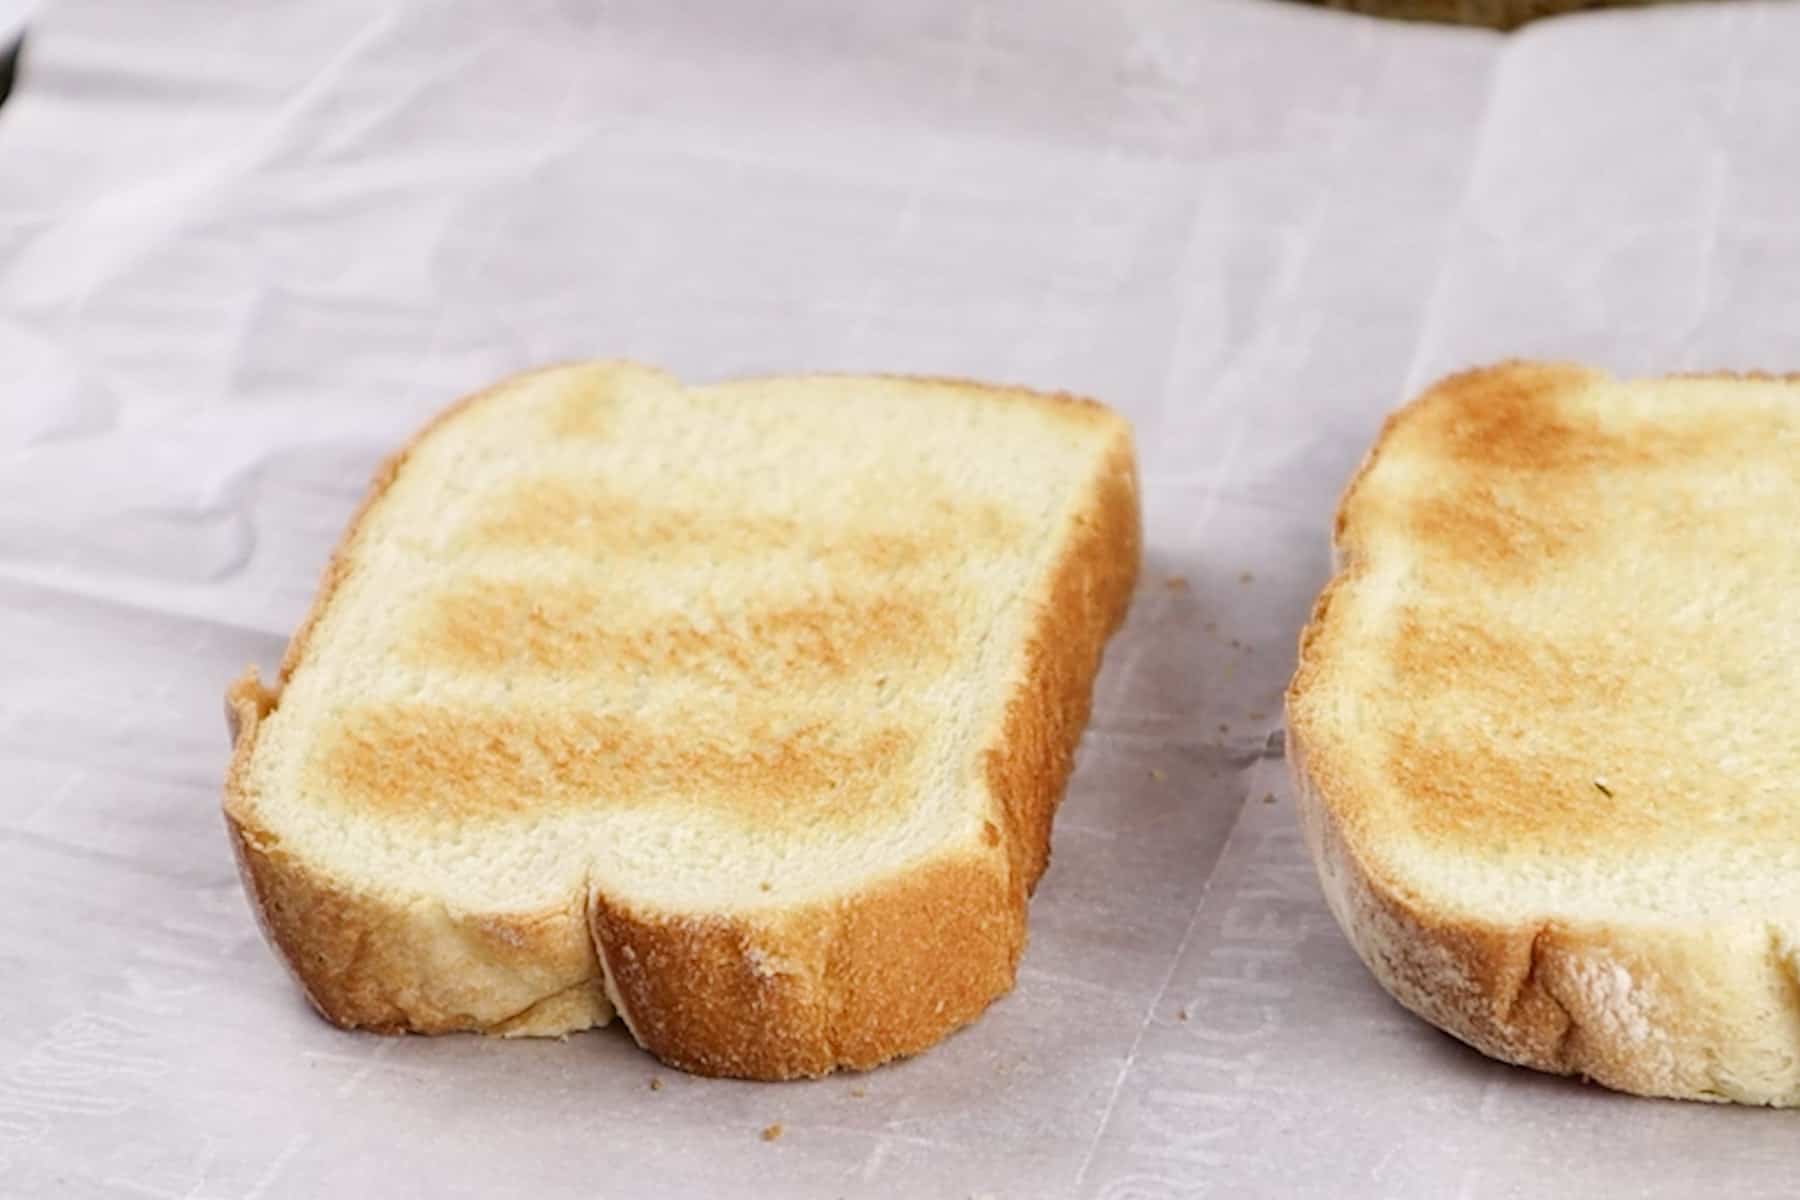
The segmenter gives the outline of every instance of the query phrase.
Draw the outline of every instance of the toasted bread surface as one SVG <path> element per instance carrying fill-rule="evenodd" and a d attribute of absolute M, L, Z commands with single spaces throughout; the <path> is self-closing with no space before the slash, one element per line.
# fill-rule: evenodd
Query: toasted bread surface
<path fill-rule="evenodd" d="M 870 1065 L 928 1046 L 1009 988 L 1023 939 L 1025 899 L 1047 860 L 1049 824 L 1078 739 L 1102 645 L 1127 606 L 1138 558 L 1138 509 L 1129 428 L 1094 403 L 948 381 L 814 377 L 684 388 L 662 373 L 626 364 L 590 364 L 524 375 L 458 405 L 385 467 L 345 539 L 271 690 L 246 677 L 230 693 L 237 741 L 225 802 L 235 848 L 265 927 L 327 1018 L 376 1029 L 560 1034 L 622 1016 L 640 1042 L 666 1060 L 699 1071 L 773 1079 Z"/>
<path fill-rule="evenodd" d="M 1627 381 L 1568 365 L 1510 363 L 1448 379 L 1391 418 L 1339 508 L 1335 542 L 1341 570 L 1316 603 L 1287 700 L 1289 746 L 1309 842 L 1334 913 L 1377 978 L 1406 1006 L 1490 1055 L 1644 1094 L 1789 1105 L 1800 1103 L 1800 744 L 1793 715 L 1800 655 L 1787 631 L 1800 569 L 1800 384 L 1777 378 L 1716 376 Z"/>

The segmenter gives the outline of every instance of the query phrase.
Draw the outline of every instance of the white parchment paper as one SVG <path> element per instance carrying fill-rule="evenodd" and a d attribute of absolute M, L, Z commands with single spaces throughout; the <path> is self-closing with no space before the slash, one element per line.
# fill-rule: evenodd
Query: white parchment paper
<path fill-rule="evenodd" d="M 1636 1100 L 1490 1063 L 1404 1014 L 1370 980 L 1328 919 L 1297 836 L 1279 748 L 1280 702 L 1297 631 L 1324 576 L 1331 503 L 1386 411 L 1439 373 L 1509 354 L 1569 356 L 1620 369 L 1800 368 L 1792 305 L 1800 272 L 1800 8 L 1739 3 L 1562 18 L 1514 36 L 1398 25 L 1249 0 L 854 5 L 325 3 L 44 5 L 33 17 L 19 86 L 0 127 L 0 1196 L 152 1197 L 849 1195 L 1082 1197 L 1792 1194 L 1800 1134 L 1785 1114 Z M 375 462 L 442 404 L 513 369 L 563 358 L 624 355 L 698 380 L 789 369 L 970 374 L 1097 395 L 1135 418 L 1144 469 L 1149 561 L 1128 627 L 1110 649 L 1015 993 L 933 1052 L 875 1073 L 781 1087 L 698 1079 L 660 1068 L 616 1029 L 555 1043 L 351 1036 L 317 1021 L 260 940 L 240 894 L 216 809 L 226 747 L 219 692 L 247 660 L 273 664 Z"/>

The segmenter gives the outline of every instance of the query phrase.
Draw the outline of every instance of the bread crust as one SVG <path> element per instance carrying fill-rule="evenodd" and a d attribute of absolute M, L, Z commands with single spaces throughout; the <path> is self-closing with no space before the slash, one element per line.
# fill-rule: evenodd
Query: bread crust
<path fill-rule="evenodd" d="M 451 405 L 381 466 L 331 559 L 315 601 L 290 642 L 275 689 L 263 689 L 253 668 L 231 685 L 226 701 L 235 743 L 223 802 L 228 832 L 258 922 L 321 1015 L 339 1026 L 391 1033 L 561 1034 L 607 1022 L 615 1007 L 640 1045 L 670 1064 L 696 1073 L 771 1080 L 822 1075 L 838 1068 L 866 1069 L 928 1047 L 975 1017 L 1012 986 L 1025 939 L 1025 903 L 1048 862 L 1050 828 L 1085 720 L 1104 643 L 1124 618 L 1136 580 L 1141 536 L 1135 460 L 1128 426 L 1091 401 L 950 380 L 928 380 L 1005 399 L 1088 408 L 1118 429 L 1035 618 L 995 742 L 985 751 L 986 775 L 996 807 L 976 837 L 889 878 L 827 901 L 765 914 L 684 914 L 640 911 L 594 886 L 563 909 L 527 914 L 458 914 L 433 904 L 401 906 L 313 870 L 258 827 L 246 780 L 259 725 L 279 704 L 280 689 L 304 657 L 310 635 L 347 574 L 355 539 L 417 445 L 455 415 L 517 381 L 513 379 Z"/>
<path fill-rule="evenodd" d="M 1778 932 L 1758 922 L 1617 923 L 1539 918 L 1505 923 L 1460 910 L 1391 876 L 1367 844 L 1358 814 L 1367 804 L 1360 780 L 1346 765 L 1356 749 L 1315 724 L 1305 700 L 1323 672 L 1329 644 L 1343 636 L 1337 604 L 1365 571 L 1364 532 L 1352 518 L 1357 492 L 1398 428 L 1427 405 L 1454 403 L 1458 390 L 1504 384 L 1604 380 L 1600 374 L 1572 365 L 1508 362 L 1448 378 L 1390 417 L 1340 501 L 1334 528 L 1335 575 L 1321 593 L 1299 638 L 1298 667 L 1286 694 L 1287 750 L 1303 831 L 1332 914 L 1376 980 L 1407 1009 L 1491 1057 L 1548 1072 L 1583 1077 L 1612 1088 L 1641 1095 L 1786 1106 L 1800 1105 L 1800 960 Z"/>

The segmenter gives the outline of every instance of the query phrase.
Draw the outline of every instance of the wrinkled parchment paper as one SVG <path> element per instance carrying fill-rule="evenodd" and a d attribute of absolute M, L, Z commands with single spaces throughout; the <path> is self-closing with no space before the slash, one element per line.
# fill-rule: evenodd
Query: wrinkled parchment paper
<path fill-rule="evenodd" d="M 1515 36 L 1413 27 L 1249 0 L 869 5 L 325 3 L 302 5 L 47 4 L 34 17 L 19 88 L 0 121 L 0 1196 L 154 1197 L 850 1195 L 1084 1197 L 1792 1194 L 1800 1134 L 1784 1114 L 1636 1100 L 1490 1063 L 1404 1014 L 1372 983 L 1326 915 L 1296 833 L 1278 732 L 1295 635 L 1325 574 L 1333 498 L 1389 407 L 1443 371 L 1510 354 L 1569 356 L 1624 370 L 1800 366 L 1792 302 L 1800 268 L 1800 8 L 1731 3 L 1556 19 Z M 933 1052 L 875 1073 L 783 1087 L 702 1080 L 660 1068 L 616 1028 L 556 1044 L 344 1035 L 314 1018 L 262 942 L 240 894 L 216 808 L 226 748 L 220 689 L 249 660 L 272 666 L 375 462 L 440 405 L 517 367 L 602 354 L 640 357 L 696 380 L 801 368 L 966 374 L 1094 394 L 1131 414 L 1141 434 L 1149 560 L 1128 627 L 1110 648 L 1015 993 Z"/>

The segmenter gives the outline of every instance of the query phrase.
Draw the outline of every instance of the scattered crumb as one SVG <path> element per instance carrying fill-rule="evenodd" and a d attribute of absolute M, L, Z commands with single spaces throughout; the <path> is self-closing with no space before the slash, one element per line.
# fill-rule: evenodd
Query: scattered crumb
<path fill-rule="evenodd" d="M 1172 592 L 1185 592 L 1189 590 L 1189 582 L 1183 575 L 1171 575 L 1165 579 L 1165 587 Z"/>
<path fill-rule="evenodd" d="M 1267 804 L 1272 804 L 1276 803 L 1277 797 L 1273 792 L 1267 792 L 1262 799 L 1262 803 Z"/>
<path fill-rule="evenodd" d="M 1165 781 L 1167 777 L 1164 771 L 1156 768 L 1152 768 L 1149 773 L 1151 779 L 1155 782 L 1161 782 Z"/>
<path fill-rule="evenodd" d="M 1203 630 L 1208 633 L 1216 633 L 1217 629 L 1217 621 L 1206 621 L 1203 626 Z"/>
<path fill-rule="evenodd" d="M 1247 715 L 1250 720 L 1255 721 L 1260 721 L 1266 718 L 1267 714 L 1263 711 L 1259 710 L 1250 710 Z"/>
<path fill-rule="evenodd" d="M 849 1089 L 849 1097 L 859 1099 L 866 1097 L 866 1088 L 861 1086 L 856 1086 Z"/>
<path fill-rule="evenodd" d="M 1238 580 L 1240 584 L 1250 584 L 1253 580 L 1253 574 L 1249 571 L 1244 571 L 1239 574 Z"/>
<path fill-rule="evenodd" d="M 777 1122 L 764 1127 L 760 1132 L 761 1141 L 772 1142 L 777 1140 L 784 1134 L 784 1128 L 781 1123 Z"/>
<path fill-rule="evenodd" d="M 663 1089 L 663 1080 L 659 1077 L 654 1076 L 650 1078 L 648 1085 L 651 1091 L 659 1091 Z"/>
<path fill-rule="evenodd" d="M 1218 732 L 1221 734 L 1228 734 L 1230 730 L 1230 724 L 1222 721 L 1218 726 Z"/>
<path fill-rule="evenodd" d="M 762 881 L 759 885 L 760 890 L 763 892 L 770 892 L 772 889 L 772 884 L 768 881 Z"/>
<path fill-rule="evenodd" d="M 1243 644 L 1240 639 L 1234 637 L 1234 638 L 1229 639 L 1228 645 L 1234 649 L 1241 649 Z"/>
<path fill-rule="evenodd" d="M 1177 1011 L 1177 1019 L 1180 1021 L 1185 1022 L 1189 1020 L 1189 1011 L 1184 1007 Z"/>

